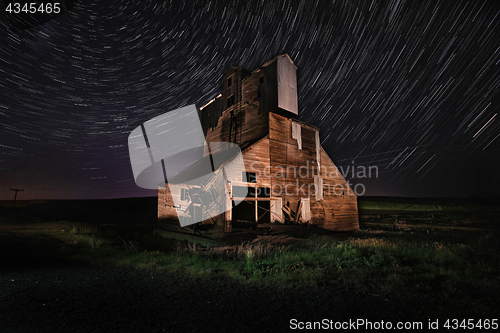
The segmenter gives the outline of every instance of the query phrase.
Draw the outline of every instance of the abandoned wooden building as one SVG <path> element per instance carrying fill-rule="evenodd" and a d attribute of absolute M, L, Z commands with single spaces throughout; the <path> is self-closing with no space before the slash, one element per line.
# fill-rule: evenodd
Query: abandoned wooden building
<path fill-rule="evenodd" d="M 204 211 L 195 209 L 196 203 L 188 186 L 159 187 L 158 200 L 158 216 L 160 220 L 176 220 L 181 218 L 178 210 L 174 203 L 173 196 L 185 203 L 183 211 L 189 214 L 201 214 L 202 224 L 210 224 L 224 232 L 231 232 L 234 228 L 284 224 L 310 224 L 330 230 L 359 230 L 357 196 L 320 144 L 319 129 L 296 119 L 299 111 L 297 89 L 296 66 L 288 55 L 284 54 L 276 57 L 250 73 L 239 67 L 231 66 L 223 77 L 221 84 L 222 93 L 201 108 L 201 120 L 206 142 L 231 142 L 240 146 L 245 168 L 231 175 L 231 181 L 226 180 L 229 197 L 225 212 L 214 217 L 204 217 Z M 242 203 L 234 205 L 236 199 Z M 240 193 L 245 193 L 244 197 L 239 197 Z"/>

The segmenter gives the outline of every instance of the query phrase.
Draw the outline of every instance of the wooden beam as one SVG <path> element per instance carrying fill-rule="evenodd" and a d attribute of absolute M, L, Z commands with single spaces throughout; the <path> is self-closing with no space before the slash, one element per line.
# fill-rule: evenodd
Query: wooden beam
<path fill-rule="evenodd" d="M 267 201 L 274 200 L 277 198 L 263 198 L 245 197 L 232 197 L 233 200 L 240 201 Z"/>
<path fill-rule="evenodd" d="M 294 224 L 297 224 L 299 220 L 299 216 L 301 215 L 302 201 L 301 199 L 298 203 L 298 205 L 297 212 L 296 212 Z"/>
<path fill-rule="evenodd" d="M 227 198 L 226 201 L 225 224 L 224 222 L 225 229 L 224 227 L 226 233 L 231 232 L 232 232 L 232 200 L 229 198 Z"/>
<path fill-rule="evenodd" d="M 259 201 L 255 200 L 255 223 L 258 223 L 258 202 Z"/>

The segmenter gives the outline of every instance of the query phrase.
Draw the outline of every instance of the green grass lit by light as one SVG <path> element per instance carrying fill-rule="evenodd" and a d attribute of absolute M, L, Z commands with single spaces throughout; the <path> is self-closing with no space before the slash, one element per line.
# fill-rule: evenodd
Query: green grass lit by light
<path fill-rule="evenodd" d="M 35 247 L 45 246 L 48 250 L 37 255 L 55 256 L 64 260 L 106 265 L 114 265 L 183 272 L 202 277 L 228 277 L 251 283 L 278 284 L 289 286 L 330 286 L 336 288 L 351 288 L 357 291 L 380 295 L 399 294 L 431 294 L 446 297 L 453 295 L 467 300 L 471 291 L 484 295 L 500 292 L 500 281 L 498 228 L 495 224 L 487 225 L 478 224 L 475 220 L 460 220 L 451 215 L 441 224 L 433 223 L 432 218 L 423 217 L 406 224 L 410 232 L 393 231 L 393 224 L 399 217 L 380 218 L 361 223 L 362 230 L 358 232 L 313 236 L 301 242 L 287 246 L 264 244 L 239 244 L 224 248 L 201 246 L 175 240 L 167 240 L 152 234 L 151 229 L 139 227 L 127 229 L 116 226 L 101 226 L 63 221 L 25 223 L 21 225 L 0 220 L 0 240 L 5 246 L 27 244 L 20 249 L 30 255 Z"/>

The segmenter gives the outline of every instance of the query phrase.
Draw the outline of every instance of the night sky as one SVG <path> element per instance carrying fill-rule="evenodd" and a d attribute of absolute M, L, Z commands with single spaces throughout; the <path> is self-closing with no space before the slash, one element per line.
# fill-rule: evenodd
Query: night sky
<path fill-rule="evenodd" d="M 56 199 L 111 198 L 157 195 L 155 191 L 141 189 L 135 185 L 128 156 L 127 137 L 132 130 L 152 117 L 189 104 L 203 105 L 219 93 L 221 77 L 231 64 L 252 70 L 279 54 L 288 53 L 298 67 L 299 119 L 320 128 L 322 145 L 338 166 L 379 166 L 379 178 L 357 180 L 366 186 L 366 195 L 441 197 L 500 196 L 500 1 L 233 1 L 76 1 L 72 10 L 45 24 L 20 32 L 13 32 L 4 12 L 0 16 L 0 199 L 13 199 L 12 187 L 24 189 L 17 199 Z"/>

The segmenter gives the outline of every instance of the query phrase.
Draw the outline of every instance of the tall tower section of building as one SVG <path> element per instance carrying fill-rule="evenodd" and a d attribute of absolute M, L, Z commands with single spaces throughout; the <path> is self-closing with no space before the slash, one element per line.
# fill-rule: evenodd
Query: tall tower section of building
<path fill-rule="evenodd" d="M 216 154 L 217 145 L 211 142 L 233 142 L 241 147 L 245 170 L 222 171 L 222 166 L 216 166 L 215 174 L 227 177 L 225 182 L 229 196 L 224 204 L 225 212 L 214 217 L 207 213 L 211 201 L 211 182 L 197 188 L 182 184 L 159 189 L 158 214 L 160 219 L 169 220 L 200 215 L 203 224 L 212 224 L 215 230 L 226 232 L 242 227 L 273 226 L 281 224 L 313 224 L 329 230 L 359 230 L 357 198 L 354 192 L 321 145 L 319 128 L 298 120 L 297 68 L 289 56 L 285 54 L 276 57 L 249 73 L 239 67 L 231 66 L 222 78 L 220 94 L 201 108 L 201 119 L 206 141 L 211 147 L 205 154 Z M 189 192 L 203 193 L 204 202 L 195 202 Z M 182 204 L 176 206 L 173 199 Z"/>
<path fill-rule="evenodd" d="M 202 122 L 207 142 L 233 142 L 243 146 L 256 140 L 268 134 L 269 130 L 269 113 L 273 112 L 288 117 L 294 117 L 298 115 L 298 104 L 296 72 L 297 68 L 289 56 L 285 54 L 276 57 L 250 73 L 239 67 L 231 66 L 223 77 L 221 84 L 222 93 L 202 108 Z"/>

